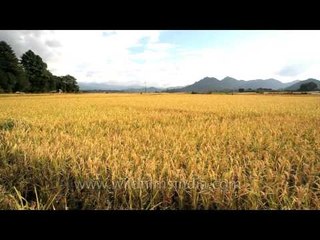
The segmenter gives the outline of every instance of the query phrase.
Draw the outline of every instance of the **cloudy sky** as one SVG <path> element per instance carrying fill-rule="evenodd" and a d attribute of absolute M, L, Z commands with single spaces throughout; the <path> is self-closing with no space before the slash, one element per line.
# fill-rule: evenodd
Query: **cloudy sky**
<path fill-rule="evenodd" d="M 85 31 L 64 30 L 54 31 L 0 30 L 0 41 L 4 40 L 12 46 L 18 57 L 30 49 L 43 58 L 51 72 L 56 75 L 73 75 L 80 82 L 96 82 L 120 85 L 144 85 L 145 80 L 148 86 L 165 87 L 191 84 L 207 76 L 221 79 L 227 76 L 245 80 L 275 78 L 284 82 L 314 78 L 320 79 L 320 31 L 245 31 L 239 30 L 175 31 L 171 30 L 161 31 L 155 30 L 141 31 L 136 30 L 124 31 L 96 31 L 91 30 Z"/>

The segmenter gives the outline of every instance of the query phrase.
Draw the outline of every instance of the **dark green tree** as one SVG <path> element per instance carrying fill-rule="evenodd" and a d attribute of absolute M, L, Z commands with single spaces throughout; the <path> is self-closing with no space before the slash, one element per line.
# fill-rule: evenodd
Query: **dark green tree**
<path fill-rule="evenodd" d="M 0 87 L 4 92 L 8 92 L 26 90 L 28 86 L 28 82 L 26 78 L 23 70 L 15 54 L 10 45 L 3 41 L 1 41 L 0 44 Z"/>
<path fill-rule="evenodd" d="M 54 75 L 50 72 L 49 71 L 48 85 L 48 89 L 49 91 L 53 91 L 57 90 L 57 83 L 56 78 L 58 77 Z"/>
<path fill-rule="evenodd" d="M 73 76 L 69 75 L 68 75 L 61 77 L 62 82 L 61 83 L 62 88 L 61 89 L 66 92 L 79 92 L 79 87 L 76 80 Z"/>
<path fill-rule="evenodd" d="M 57 92 L 60 88 L 63 92 L 66 92 L 66 85 L 64 81 L 63 82 L 63 77 L 55 76 L 54 76 L 56 84 L 56 86 Z"/>
<path fill-rule="evenodd" d="M 47 64 L 43 61 L 41 57 L 30 50 L 23 54 L 20 63 L 11 47 L 5 42 L 1 40 L 0 45 L 0 92 L 26 91 L 33 92 L 42 92 L 57 91 L 60 89 L 64 92 L 79 92 L 79 87 L 76 80 L 73 76 L 69 75 L 61 77 L 53 75 L 47 68 Z"/>
<path fill-rule="evenodd" d="M 21 63 L 19 63 L 19 65 L 21 69 L 21 74 L 19 78 L 18 77 L 17 82 L 15 87 L 15 91 L 21 91 L 25 92 L 29 91 L 30 87 L 30 83 L 28 79 L 27 75 Z"/>
<path fill-rule="evenodd" d="M 23 54 L 21 58 L 21 62 L 24 68 L 31 86 L 30 87 L 30 91 L 33 92 L 46 92 L 50 90 L 49 84 L 53 85 L 54 84 L 50 83 L 50 78 L 52 78 L 52 74 L 47 69 L 47 65 L 38 54 L 37 56 L 33 51 L 30 50 Z"/>
<path fill-rule="evenodd" d="M 318 87 L 316 83 L 312 82 L 308 82 L 308 83 L 301 84 L 301 85 L 299 89 L 299 91 L 312 91 L 317 90 L 317 86 Z"/>

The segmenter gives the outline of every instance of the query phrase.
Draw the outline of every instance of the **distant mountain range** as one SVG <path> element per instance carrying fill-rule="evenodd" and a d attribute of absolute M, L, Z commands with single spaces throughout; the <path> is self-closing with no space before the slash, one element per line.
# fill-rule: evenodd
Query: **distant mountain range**
<path fill-rule="evenodd" d="M 193 84 L 183 87 L 159 88 L 153 87 L 149 87 L 145 89 L 145 87 L 137 85 L 126 86 L 122 85 L 113 85 L 102 83 L 79 83 L 80 90 L 94 91 L 92 90 L 117 90 L 127 92 L 144 92 L 145 90 L 148 92 L 159 92 L 163 91 L 172 92 L 197 92 L 234 91 L 238 91 L 240 88 L 256 90 L 260 88 L 270 89 L 275 90 L 289 90 L 294 91 L 299 89 L 301 84 L 311 82 L 317 83 L 319 90 L 320 88 L 320 81 L 316 79 L 298 80 L 287 83 L 284 83 L 278 80 L 274 79 L 265 79 L 267 80 L 259 79 L 246 81 L 242 80 L 238 80 L 234 78 L 230 77 L 226 77 L 221 80 L 219 80 L 213 77 L 206 77 L 201 80 L 196 82 Z"/>
<path fill-rule="evenodd" d="M 245 81 L 243 80 L 239 80 L 229 77 L 225 78 L 221 80 L 214 78 L 207 77 L 193 84 L 179 89 L 175 89 L 175 91 L 184 92 L 193 92 L 191 91 L 197 92 L 220 91 L 233 91 L 237 90 L 241 88 L 246 89 L 250 89 L 255 90 L 259 88 L 264 88 L 271 89 L 275 90 L 284 89 L 290 86 L 299 82 L 300 81 L 295 81 L 287 83 L 283 83 L 278 80 L 274 79 L 269 79 L 263 80 L 261 79 Z"/>
<path fill-rule="evenodd" d="M 89 82 L 90 83 L 83 82 L 79 82 L 79 84 L 80 90 L 85 91 L 100 91 L 98 90 L 105 91 L 114 91 L 133 92 L 153 92 L 162 91 L 166 88 L 147 87 L 146 89 L 144 86 L 136 85 L 115 85 L 103 83 L 99 83 Z"/>
<path fill-rule="evenodd" d="M 294 91 L 299 89 L 302 84 L 312 82 L 316 83 L 318 87 L 319 90 L 320 88 L 320 81 L 316 79 L 309 78 L 309 79 L 303 81 L 299 81 L 296 83 L 290 86 L 285 89 L 286 90 Z"/>

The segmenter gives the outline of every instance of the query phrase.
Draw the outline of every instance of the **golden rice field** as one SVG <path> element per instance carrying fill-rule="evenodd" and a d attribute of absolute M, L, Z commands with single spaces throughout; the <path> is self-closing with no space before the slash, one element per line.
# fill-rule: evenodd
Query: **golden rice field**
<path fill-rule="evenodd" d="M 6 209 L 320 209 L 320 96 L 214 95 L 166 94 L 63 94 L 59 95 L 0 95 L 0 209 Z"/>

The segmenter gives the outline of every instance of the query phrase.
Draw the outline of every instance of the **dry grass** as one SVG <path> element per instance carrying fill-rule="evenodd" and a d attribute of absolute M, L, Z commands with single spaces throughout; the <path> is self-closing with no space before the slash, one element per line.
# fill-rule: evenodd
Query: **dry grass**
<path fill-rule="evenodd" d="M 0 208 L 5 209 L 320 209 L 320 96 L 212 95 L 162 94 L 85 94 L 73 95 L 0 95 Z M 153 185 L 137 187 L 137 183 L 148 183 Z M 161 188 L 156 183 L 164 184 Z M 196 182 L 196 187 L 189 185 Z"/>

